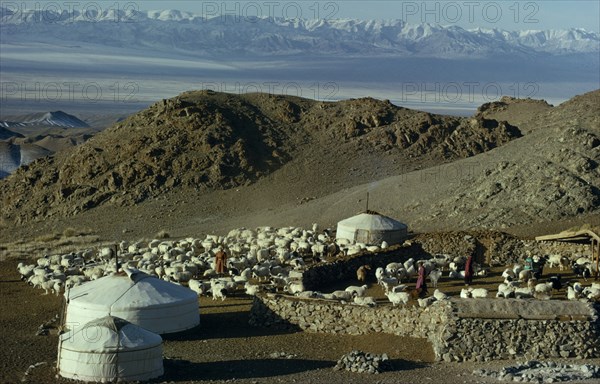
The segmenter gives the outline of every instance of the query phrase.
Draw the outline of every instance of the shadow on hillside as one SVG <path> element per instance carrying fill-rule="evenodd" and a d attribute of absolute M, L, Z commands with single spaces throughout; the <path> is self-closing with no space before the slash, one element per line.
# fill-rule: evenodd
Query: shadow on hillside
<path fill-rule="evenodd" d="M 292 324 L 281 325 L 276 328 L 268 327 L 256 327 L 249 325 L 248 321 L 250 313 L 246 311 L 240 311 L 236 312 L 231 312 L 207 314 L 201 314 L 199 326 L 188 330 L 172 334 L 162 335 L 163 339 L 171 341 L 186 341 L 216 339 L 239 338 L 257 337 L 295 333 L 300 331 L 300 328 Z"/>
<path fill-rule="evenodd" d="M 238 379 L 261 378 L 281 376 L 324 368 L 329 368 L 333 367 L 335 363 L 327 361 L 296 359 L 272 359 L 238 360 L 207 362 L 196 363 L 185 360 L 165 359 L 164 361 L 165 375 L 153 382 L 178 382 L 202 380 L 225 380 Z"/>

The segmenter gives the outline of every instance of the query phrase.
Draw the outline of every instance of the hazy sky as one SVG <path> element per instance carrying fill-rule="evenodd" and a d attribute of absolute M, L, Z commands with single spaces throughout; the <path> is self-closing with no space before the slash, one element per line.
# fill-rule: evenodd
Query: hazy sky
<path fill-rule="evenodd" d="M 294 18 L 299 17 L 307 19 L 319 18 L 400 19 L 410 23 L 426 22 L 460 26 L 464 28 L 492 27 L 510 30 L 537 29 L 562 29 L 574 27 L 584 28 L 591 31 L 600 31 L 600 0 L 557 0 L 520 1 L 514 0 L 479 1 L 469 0 L 445 1 L 414 1 L 392 0 L 385 1 L 355 0 L 340 0 L 336 1 L 322 0 L 266 0 L 246 1 L 216 0 L 212 1 L 190 0 L 185 1 L 151 0 L 137 1 L 119 0 L 101 1 L 73 0 L 47 1 L 2 1 L 3 4 L 34 6 L 38 8 L 50 5 L 61 8 L 112 7 L 145 10 L 174 9 L 190 12 L 207 17 L 227 14 L 250 18 L 257 15 Z"/>

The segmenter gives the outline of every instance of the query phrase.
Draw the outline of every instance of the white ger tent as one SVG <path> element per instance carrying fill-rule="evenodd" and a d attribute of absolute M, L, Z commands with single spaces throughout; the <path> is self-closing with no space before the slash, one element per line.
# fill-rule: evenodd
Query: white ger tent
<path fill-rule="evenodd" d="M 90 322 L 61 335 L 59 339 L 58 356 L 57 364 L 60 376 L 71 379 L 96 382 L 137 381 L 149 380 L 160 376 L 164 373 L 162 351 L 162 338 L 158 335 L 119 318 L 108 316 Z"/>
<path fill-rule="evenodd" d="M 189 289 L 138 271 L 134 271 L 127 276 L 116 275 L 104 277 L 73 288 L 65 293 L 67 300 L 66 326 L 70 328 L 83 325 L 92 320 L 110 315 L 118 317 L 156 333 L 161 334 L 177 332 L 192 328 L 200 323 L 197 293 Z"/>
<path fill-rule="evenodd" d="M 390 245 L 400 243 L 408 235 L 408 229 L 407 225 L 391 218 L 372 211 L 368 211 L 341 221 L 337 225 L 336 238 L 341 239 L 346 239 L 355 242 L 359 242 L 367 244 L 380 245 L 384 240 Z"/>

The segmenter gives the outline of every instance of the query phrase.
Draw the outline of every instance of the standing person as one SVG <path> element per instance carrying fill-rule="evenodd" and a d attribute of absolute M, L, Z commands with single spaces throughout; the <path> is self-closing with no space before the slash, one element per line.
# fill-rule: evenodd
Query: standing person
<path fill-rule="evenodd" d="M 421 297 L 425 296 L 427 294 L 426 273 L 426 272 L 423 261 L 419 261 L 418 264 L 418 276 L 416 284 L 416 289 Z"/>
<path fill-rule="evenodd" d="M 527 270 L 533 271 L 534 267 L 534 258 L 532 258 L 531 253 L 530 251 L 527 251 L 527 256 L 525 260 L 525 262 L 524 269 Z"/>
<path fill-rule="evenodd" d="M 467 259 L 465 266 L 464 277 L 465 285 L 468 286 L 472 284 L 474 271 L 473 270 L 473 257 L 471 254 Z"/>
<path fill-rule="evenodd" d="M 225 251 L 220 247 L 219 247 L 217 252 L 215 255 L 215 267 L 217 274 L 221 275 L 225 273 L 225 268 L 227 257 L 227 255 Z"/>

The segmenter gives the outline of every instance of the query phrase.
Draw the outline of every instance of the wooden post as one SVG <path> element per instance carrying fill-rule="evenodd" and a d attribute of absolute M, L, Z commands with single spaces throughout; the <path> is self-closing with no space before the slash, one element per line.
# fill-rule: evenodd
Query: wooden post
<path fill-rule="evenodd" d="M 600 242 L 599 242 L 593 238 L 592 239 L 592 251 L 595 257 L 596 261 L 596 272 L 595 277 L 596 281 L 598 279 L 600 274 L 599 270 L 600 256 Z M 595 247 L 594 245 L 595 242 Z"/>
<path fill-rule="evenodd" d="M 115 258 L 115 262 L 116 272 L 117 274 L 119 269 L 118 256 L 118 246 L 116 243 L 114 246 Z"/>

